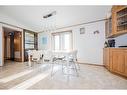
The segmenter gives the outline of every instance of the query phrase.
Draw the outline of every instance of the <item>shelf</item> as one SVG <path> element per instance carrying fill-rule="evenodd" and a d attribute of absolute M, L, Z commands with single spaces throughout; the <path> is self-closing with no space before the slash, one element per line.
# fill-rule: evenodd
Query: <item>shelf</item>
<path fill-rule="evenodd" d="M 127 30 L 120 30 L 117 32 L 127 32 Z"/>
<path fill-rule="evenodd" d="M 119 27 L 127 25 L 127 21 L 126 23 L 118 25 L 116 26 Z"/>
<path fill-rule="evenodd" d="M 117 37 L 121 35 L 127 34 L 127 30 L 120 30 L 122 31 L 117 31 L 117 33 L 109 35 L 107 35 L 109 36 L 105 38 L 113 38 Z"/>
<path fill-rule="evenodd" d="M 34 46 L 34 43 L 24 43 L 27 44 L 33 44 Z"/>
<path fill-rule="evenodd" d="M 122 18 L 127 16 L 127 12 L 126 14 L 124 14 L 120 16 L 117 17 L 117 19 Z"/>
<path fill-rule="evenodd" d="M 112 20 L 111 17 L 107 19 L 105 25 L 106 23 L 106 31 L 105 29 L 106 33 L 106 38 L 112 38 L 120 36 L 120 35 L 127 34 L 127 6 L 115 6 L 113 10 L 112 11 Z"/>
<path fill-rule="evenodd" d="M 115 34 L 117 35 L 121 35 L 127 33 L 127 8 L 125 8 L 116 13 L 117 15 L 116 19 L 117 17 L 116 21 L 117 19 L 117 29 Z"/>
<path fill-rule="evenodd" d="M 25 40 L 25 42 L 30 42 L 34 43 L 34 41 L 29 40 Z"/>

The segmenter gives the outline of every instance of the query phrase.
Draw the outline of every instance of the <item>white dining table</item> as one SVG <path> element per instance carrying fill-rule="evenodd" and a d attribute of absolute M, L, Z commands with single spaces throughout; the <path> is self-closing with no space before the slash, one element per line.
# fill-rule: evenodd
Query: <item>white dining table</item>
<path fill-rule="evenodd" d="M 61 56 L 65 56 L 66 58 L 66 64 L 67 72 L 69 75 L 69 57 L 72 53 L 73 55 L 74 50 L 62 51 L 64 50 L 56 50 L 51 52 L 54 53 L 52 54 L 59 56 L 57 57 Z"/>
<path fill-rule="evenodd" d="M 68 51 L 64 50 L 54 50 L 51 52 L 55 55 L 62 56 L 60 55 L 65 56 L 66 56 L 67 59 L 69 59 L 69 56 L 75 51 L 71 50 L 66 50 Z"/>
<path fill-rule="evenodd" d="M 52 55 L 61 56 L 65 56 L 68 64 L 69 61 L 69 56 L 75 51 L 71 50 L 66 50 L 68 51 L 64 50 L 52 50 L 51 53 L 52 51 Z M 31 56 L 35 53 L 40 53 L 40 55 L 44 54 L 44 51 L 42 50 L 31 50 L 29 51 L 28 52 L 28 57 L 29 61 L 28 62 L 28 66 L 32 66 L 31 61 Z"/>

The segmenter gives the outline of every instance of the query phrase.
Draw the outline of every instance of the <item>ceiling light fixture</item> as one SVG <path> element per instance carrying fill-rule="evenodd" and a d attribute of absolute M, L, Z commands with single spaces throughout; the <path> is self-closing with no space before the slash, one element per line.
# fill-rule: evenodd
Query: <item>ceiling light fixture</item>
<path fill-rule="evenodd" d="M 53 12 L 42 17 L 44 18 L 48 18 L 54 15 L 56 15 L 56 11 L 53 11 Z"/>
<path fill-rule="evenodd" d="M 43 31 L 45 32 L 52 31 L 56 29 L 56 11 L 54 11 L 44 16 L 43 17 Z"/>

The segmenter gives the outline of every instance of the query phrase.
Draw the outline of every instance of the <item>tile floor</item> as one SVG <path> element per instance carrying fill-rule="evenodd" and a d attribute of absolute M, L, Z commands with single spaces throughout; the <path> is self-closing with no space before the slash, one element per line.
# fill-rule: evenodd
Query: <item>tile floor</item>
<path fill-rule="evenodd" d="M 83 89 L 81 90 L 90 89 L 127 89 L 127 79 L 124 78 L 113 74 L 107 71 L 104 67 L 100 66 L 96 66 L 90 65 L 80 64 L 80 70 L 78 71 L 79 75 L 79 77 L 78 77 L 75 75 L 64 75 L 61 69 L 61 65 L 56 64 L 55 66 L 54 73 L 53 77 L 51 77 L 51 64 L 36 64 L 32 67 L 28 67 L 26 62 L 8 62 L 4 67 L 0 67 L 0 89 L 39 89 Z M 73 74 L 75 73 L 72 69 Z"/>

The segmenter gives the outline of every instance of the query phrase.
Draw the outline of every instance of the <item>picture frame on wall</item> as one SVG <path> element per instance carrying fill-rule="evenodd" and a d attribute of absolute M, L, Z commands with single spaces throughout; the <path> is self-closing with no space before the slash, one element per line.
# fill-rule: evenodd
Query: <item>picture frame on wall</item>
<path fill-rule="evenodd" d="M 42 44 L 45 45 L 47 44 L 47 37 L 42 37 Z"/>
<path fill-rule="evenodd" d="M 85 28 L 83 27 L 81 28 L 80 29 L 80 34 L 85 34 Z"/>

